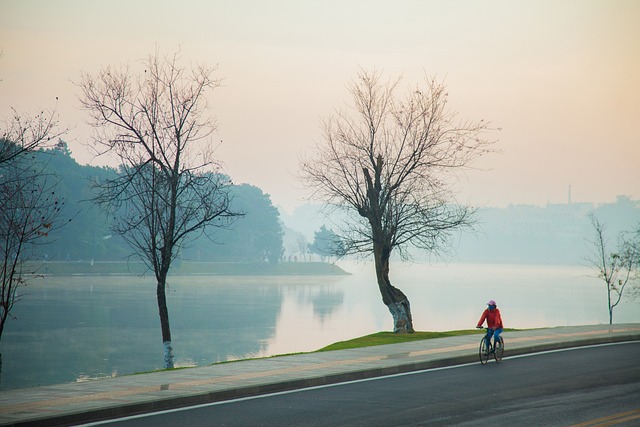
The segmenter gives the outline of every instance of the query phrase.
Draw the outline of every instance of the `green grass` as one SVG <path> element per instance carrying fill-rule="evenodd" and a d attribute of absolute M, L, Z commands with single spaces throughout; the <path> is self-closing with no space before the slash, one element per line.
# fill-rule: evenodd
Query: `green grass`
<path fill-rule="evenodd" d="M 438 338 L 473 334 L 479 332 L 476 330 L 457 330 L 459 331 L 437 332 L 416 332 L 409 334 L 399 334 L 391 332 L 380 332 L 344 341 L 336 342 L 317 351 L 328 351 L 358 348 L 389 344 L 394 344 L 421 340 Z"/>
<path fill-rule="evenodd" d="M 410 334 L 399 334 L 391 332 L 380 332 L 344 341 L 340 341 L 314 351 L 281 354 L 265 357 L 241 359 L 219 362 L 212 364 L 230 363 L 239 362 L 245 360 L 252 360 L 300 354 L 309 354 L 317 352 L 362 348 L 366 347 L 390 344 L 394 344 L 424 340 L 447 337 L 467 335 L 476 335 L 481 336 L 486 333 L 486 329 L 479 330 L 477 329 L 470 329 L 468 330 L 461 330 L 437 332 L 421 332 L 417 331 Z M 517 331 L 520 329 L 504 328 L 505 332 Z"/>
<path fill-rule="evenodd" d="M 341 341 L 317 350 L 318 352 L 358 348 L 389 344 L 394 344 L 422 340 L 438 338 L 457 336 L 475 334 L 480 335 L 485 333 L 485 330 L 469 329 L 471 330 L 460 330 L 440 332 L 416 332 L 409 334 L 398 334 L 391 332 L 380 332 L 365 336 L 345 341 Z M 517 329 L 505 329 L 505 331 L 514 331 Z"/>
<path fill-rule="evenodd" d="M 214 365 L 219 364 L 240 362 L 246 360 L 253 360 L 301 354 L 311 354 L 317 352 L 321 352 L 339 350 L 360 348 L 380 345 L 393 344 L 423 340 L 446 337 L 475 334 L 480 335 L 485 332 L 474 329 L 472 330 L 463 330 L 440 332 L 416 332 L 409 334 L 398 334 L 391 332 L 380 332 L 344 341 L 337 342 L 317 350 L 309 352 L 299 352 L 273 355 L 273 356 L 232 360 L 213 363 Z M 516 329 L 504 329 L 512 331 Z"/>
<path fill-rule="evenodd" d="M 409 334 L 399 334 L 391 332 L 380 332 L 344 341 L 337 342 L 317 350 L 309 352 L 302 352 L 272 355 L 274 356 L 231 360 L 213 363 L 213 364 L 232 363 L 243 361 L 294 355 L 299 354 L 309 354 L 317 352 L 362 348 L 366 347 L 390 344 L 394 344 L 424 340 L 447 337 L 467 335 L 475 335 L 482 336 L 486 331 L 486 329 L 479 330 L 477 329 L 470 329 L 468 330 L 461 330 L 437 332 L 416 332 Z M 518 331 L 518 329 L 506 328 L 503 331 Z"/>
<path fill-rule="evenodd" d="M 281 354 L 265 357 L 238 359 L 213 363 L 211 365 L 241 362 L 247 360 L 252 360 L 265 359 L 300 354 L 308 354 L 312 353 L 338 350 L 362 348 L 366 347 L 390 344 L 395 344 L 416 341 L 455 336 L 470 335 L 474 334 L 480 336 L 487 330 L 470 329 L 468 330 L 461 330 L 438 332 L 421 332 L 417 331 L 410 334 L 399 334 L 391 332 L 380 332 L 344 341 L 337 342 L 312 352 L 304 352 Z M 181 368 L 161 369 L 153 372 L 182 369 L 188 369 L 192 367 L 179 367 Z M 520 329 L 505 328 L 504 331 L 517 331 Z M 138 372 L 137 374 L 151 373 L 149 372 Z"/>

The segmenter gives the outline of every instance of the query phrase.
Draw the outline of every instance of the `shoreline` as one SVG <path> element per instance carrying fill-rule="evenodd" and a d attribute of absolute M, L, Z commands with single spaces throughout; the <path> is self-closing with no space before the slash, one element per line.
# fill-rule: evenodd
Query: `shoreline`
<path fill-rule="evenodd" d="M 323 262 L 287 262 L 275 264 L 252 262 L 193 262 L 179 261 L 171 268 L 169 276 L 207 276 L 211 275 L 218 276 L 301 276 L 324 275 L 348 275 L 352 274 L 334 264 Z M 40 263 L 31 262 L 25 263 L 25 270 L 31 270 L 30 274 L 38 276 L 137 276 L 151 272 L 144 263 L 138 262 L 114 261 L 78 261 L 74 262 L 56 261 L 49 261 Z"/>

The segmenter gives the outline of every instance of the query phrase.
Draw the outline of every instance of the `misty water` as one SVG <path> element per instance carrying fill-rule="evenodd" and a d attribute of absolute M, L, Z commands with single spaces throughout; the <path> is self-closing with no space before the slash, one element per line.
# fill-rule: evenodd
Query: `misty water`
<path fill-rule="evenodd" d="M 168 300 L 176 366 L 194 366 L 235 359 L 315 350 L 332 343 L 392 328 L 392 318 L 381 301 L 370 264 L 339 264 L 352 274 L 347 276 L 183 276 L 170 278 Z M 162 346 L 153 279 L 127 276 L 76 277 L 49 277 L 33 281 L 25 290 L 27 294 L 15 307 L 0 343 L 2 362 L 0 388 L 4 390 L 122 375 L 159 369 L 162 364 Z M 392 265 L 391 279 L 411 300 L 415 329 L 436 331 L 474 328 L 487 299 L 497 299 L 507 328 L 528 328 L 607 323 L 606 289 L 589 268 L 577 266 L 482 265 L 461 264 L 431 265 L 397 263 Z M 615 323 L 640 322 L 640 303 L 621 303 L 614 313 Z"/>

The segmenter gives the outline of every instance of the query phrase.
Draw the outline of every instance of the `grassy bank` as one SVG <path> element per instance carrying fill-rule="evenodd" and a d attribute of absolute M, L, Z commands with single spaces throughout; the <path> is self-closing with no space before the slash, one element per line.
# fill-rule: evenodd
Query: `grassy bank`
<path fill-rule="evenodd" d="M 340 350 L 361 348 L 381 345 L 394 344 L 447 337 L 467 335 L 476 335 L 480 336 L 486 333 L 486 329 L 479 330 L 477 329 L 470 329 L 466 330 L 460 330 L 436 332 L 423 331 L 419 331 L 409 334 L 398 334 L 391 332 L 380 332 L 344 341 L 340 341 L 314 351 L 302 353 L 293 353 L 300 354 Z M 503 329 L 508 332 L 517 331 L 519 329 L 508 328 Z M 280 354 L 269 357 L 285 356 L 289 354 Z M 219 362 L 222 363 L 230 363 L 228 362 Z"/>
<path fill-rule="evenodd" d="M 338 350 L 353 349 L 382 345 L 394 344 L 447 337 L 467 335 L 478 335 L 479 338 L 487 330 L 469 329 L 467 330 L 460 330 L 437 332 L 421 331 L 417 331 L 411 334 L 398 334 L 391 332 L 380 332 L 344 341 L 340 341 L 314 351 L 297 353 L 281 354 L 274 355 L 268 357 L 276 357 L 285 356 L 293 354 L 303 354 Z M 228 361 L 217 363 L 232 363 L 250 359 L 241 359 Z M 517 329 L 506 328 L 505 331 L 517 331 Z"/>
<path fill-rule="evenodd" d="M 424 331 L 424 332 L 417 331 L 411 334 L 398 334 L 391 332 L 380 332 L 344 341 L 337 342 L 315 351 L 283 354 L 278 354 L 266 358 L 273 358 L 297 354 L 305 354 L 329 351 L 361 348 L 380 345 L 395 344 L 424 340 L 447 337 L 467 335 L 478 335 L 478 342 L 481 336 L 487 330 L 469 329 L 467 330 L 460 330 L 437 332 Z M 245 360 L 255 360 L 261 358 L 245 358 L 213 363 L 214 364 L 221 364 L 241 362 Z M 506 328 L 503 331 L 517 331 L 520 329 Z M 158 371 L 150 371 L 148 372 L 139 372 L 135 374 L 141 374 Z M 179 369 L 189 369 L 190 367 L 185 368 L 173 368 L 168 370 Z"/>
<path fill-rule="evenodd" d="M 336 265 L 318 262 L 302 262 L 273 264 L 263 263 L 217 262 L 176 262 L 170 271 L 170 275 L 344 275 L 349 274 Z M 144 264 L 139 262 L 127 262 L 123 261 L 103 262 L 77 261 L 79 262 L 47 262 L 31 263 L 26 265 L 26 271 L 34 271 L 38 274 L 60 276 L 85 275 L 141 275 L 148 271 Z"/>
<path fill-rule="evenodd" d="M 471 330 L 463 330 L 440 332 L 423 332 L 417 331 L 411 334 L 398 334 L 391 332 L 380 332 L 373 334 L 344 341 L 337 342 L 318 350 L 318 352 L 358 348 L 381 345 L 402 343 L 430 339 L 455 336 L 474 334 L 480 334 L 476 328 Z"/>

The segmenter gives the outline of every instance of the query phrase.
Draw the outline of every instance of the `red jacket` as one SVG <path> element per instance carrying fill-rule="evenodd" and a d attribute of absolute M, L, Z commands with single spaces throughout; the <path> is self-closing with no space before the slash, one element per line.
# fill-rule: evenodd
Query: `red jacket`
<path fill-rule="evenodd" d="M 502 329 L 503 325 L 499 309 L 497 307 L 493 310 L 485 309 L 476 327 L 482 327 L 486 318 L 487 322 L 488 328 L 493 329 Z"/>

